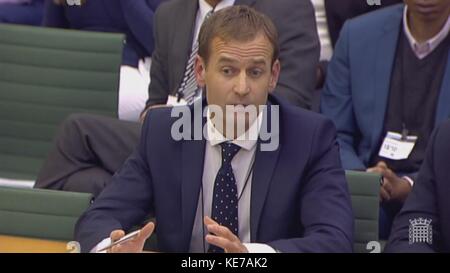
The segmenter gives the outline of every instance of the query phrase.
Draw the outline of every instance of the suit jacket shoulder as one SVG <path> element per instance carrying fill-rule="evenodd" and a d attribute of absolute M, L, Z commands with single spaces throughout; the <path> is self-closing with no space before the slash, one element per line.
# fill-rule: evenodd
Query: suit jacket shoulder
<path fill-rule="evenodd" d="M 383 0 L 380 6 L 375 5 L 371 6 L 366 3 L 366 1 L 342 0 L 338 1 L 332 0 L 325 0 L 325 8 L 329 32 L 333 47 L 335 46 L 341 30 L 345 22 L 350 19 L 379 9 L 383 9 L 389 6 L 397 4 L 402 2 L 402 0 Z"/>
<path fill-rule="evenodd" d="M 403 15 L 404 4 L 398 4 L 362 15 L 352 19 L 348 20 L 346 24 L 344 24 L 344 28 L 347 26 L 350 32 L 354 33 L 363 37 L 367 36 L 371 36 L 376 33 L 383 31 L 388 27 L 392 27 L 392 24 L 397 24 L 402 22 L 401 19 Z"/>

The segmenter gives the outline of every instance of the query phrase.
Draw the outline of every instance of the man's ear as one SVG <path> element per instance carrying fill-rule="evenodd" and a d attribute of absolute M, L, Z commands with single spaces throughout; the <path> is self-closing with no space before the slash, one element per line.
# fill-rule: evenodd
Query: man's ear
<path fill-rule="evenodd" d="M 199 87 L 203 88 L 205 85 L 205 71 L 206 67 L 203 59 L 202 59 L 198 54 L 195 61 L 195 65 L 194 67 L 197 83 L 199 86 Z"/>
<path fill-rule="evenodd" d="M 281 65 L 278 59 L 273 63 L 272 67 L 270 80 L 269 84 L 270 92 L 274 91 L 278 81 L 281 68 Z"/>

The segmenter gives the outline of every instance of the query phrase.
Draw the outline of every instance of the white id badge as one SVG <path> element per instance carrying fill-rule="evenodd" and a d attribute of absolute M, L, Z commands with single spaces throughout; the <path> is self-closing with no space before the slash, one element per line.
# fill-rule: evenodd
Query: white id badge
<path fill-rule="evenodd" d="M 393 160 L 400 160 L 407 159 L 412 151 L 414 147 L 417 140 L 417 136 L 406 136 L 406 140 L 402 140 L 402 135 L 398 133 L 392 132 L 388 132 L 382 144 L 378 155 L 382 157 L 387 158 Z"/>
<path fill-rule="evenodd" d="M 186 101 L 183 99 L 181 98 L 178 102 L 178 100 L 177 96 L 170 95 L 168 96 L 167 105 L 174 106 L 186 105 Z"/>

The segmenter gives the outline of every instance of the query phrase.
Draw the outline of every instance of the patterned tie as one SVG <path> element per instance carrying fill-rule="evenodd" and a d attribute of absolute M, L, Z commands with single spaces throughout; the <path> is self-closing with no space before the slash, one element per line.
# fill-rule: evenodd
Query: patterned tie
<path fill-rule="evenodd" d="M 232 159 L 240 149 L 240 147 L 229 142 L 219 144 L 222 146 L 222 164 L 217 174 L 215 181 L 213 194 L 212 211 L 211 216 L 213 220 L 217 222 L 217 223 L 226 227 L 238 237 L 238 197 L 237 186 L 231 164 Z M 210 245 L 208 252 L 221 253 L 223 249 L 213 245 Z"/>
<path fill-rule="evenodd" d="M 191 104 L 197 96 L 201 90 L 198 86 L 196 81 L 194 68 L 196 56 L 198 52 L 199 45 L 197 38 L 191 50 L 191 53 L 187 63 L 182 83 L 181 83 L 177 92 L 179 98 L 183 97 L 187 104 Z M 204 22 L 209 18 L 214 11 L 214 9 L 207 13 L 203 21 Z"/>

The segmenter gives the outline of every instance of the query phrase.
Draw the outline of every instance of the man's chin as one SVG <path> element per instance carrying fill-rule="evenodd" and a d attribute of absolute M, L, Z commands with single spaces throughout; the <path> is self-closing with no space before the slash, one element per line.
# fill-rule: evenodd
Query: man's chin
<path fill-rule="evenodd" d="M 433 20 L 437 18 L 435 17 L 441 13 L 441 11 L 437 5 L 416 5 L 414 8 L 415 12 L 425 20 Z"/>

